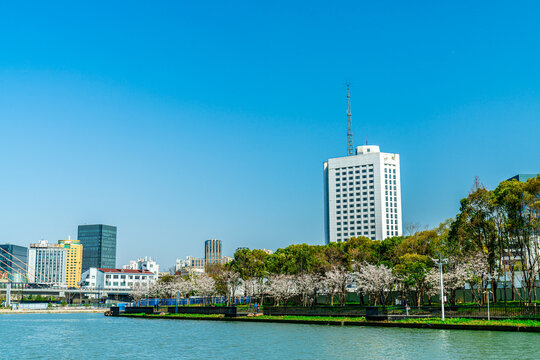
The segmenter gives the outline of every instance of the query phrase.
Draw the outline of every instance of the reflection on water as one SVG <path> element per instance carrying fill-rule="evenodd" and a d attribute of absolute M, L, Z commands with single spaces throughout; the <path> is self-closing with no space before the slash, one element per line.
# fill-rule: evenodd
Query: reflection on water
<path fill-rule="evenodd" d="M 404 329 L 281 324 L 239 323 L 196 321 L 127 319 L 106 317 L 100 314 L 23 314 L 17 315 L 0 315 L 0 333 L 1 337 L 0 358 L 11 359 L 17 358 L 34 359 L 52 358 L 61 359 L 123 359 L 127 358 L 172 359 L 256 359 L 416 359 L 537 359 L 540 352 L 540 335 L 532 333 L 514 333 L 479 331 Z"/>

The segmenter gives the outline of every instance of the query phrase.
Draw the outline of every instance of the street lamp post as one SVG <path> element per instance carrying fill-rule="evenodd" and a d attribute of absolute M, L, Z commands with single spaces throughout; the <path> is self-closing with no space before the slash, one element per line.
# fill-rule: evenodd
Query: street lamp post
<path fill-rule="evenodd" d="M 444 294 L 443 283 L 443 279 L 442 260 L 439 264 L 440 272 L 440 286 L 441 310 L 442 318 L 443 322 L 445 320 L 444 303 Z"/>
<path fill-rule="evenodd" d="M 490 319 L 490 305 L 489 288 L 487 291 L 487 316 L 489 322 Z"/>
<path fill-rule="evenodd" d="M 433 259 L 434 262 L 439 265 L 440 275 L 440 290 L 441 310 L 441 317 L 444 322 L 445 319 L 444 297 L 443 278 L 443 270 L 442 266 L 447 262 L 447 259 L 444 259 L 440 258 L 438 259 Z"/>
<path fill-rule="evenodd" d="M 488 322 L 490 319 L 490 306 L 489 285 L 491 281 L 490 276 L 490 274 L 488 274 L 488 284 L 486 288 L 487 296 L 487 312 Z"/>

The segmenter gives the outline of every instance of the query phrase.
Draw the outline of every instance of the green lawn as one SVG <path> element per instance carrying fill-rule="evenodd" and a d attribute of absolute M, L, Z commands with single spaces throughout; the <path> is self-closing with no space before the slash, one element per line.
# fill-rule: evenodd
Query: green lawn
<path fill-rule="evenodd" d="M 506 326 L 521 326 L 540 327 L 540 321 L 532 320 L 519 320 L 515 319 L 493 320 L 474 319 L 462 318 L 448 318 L 443 321 L 441 318 L 407 318 L 394 321 L 393 322 L 405 323 L 428 324 L 438 324 L 461 325 L 483 325 Z"/>

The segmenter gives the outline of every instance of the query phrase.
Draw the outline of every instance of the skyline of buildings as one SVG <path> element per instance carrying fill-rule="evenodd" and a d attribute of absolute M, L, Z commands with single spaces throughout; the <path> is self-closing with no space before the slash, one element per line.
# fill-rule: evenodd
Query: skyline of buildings
<path fill-rule="evenodd" d="M 377 145 L 356 146 L 356 154 L 344 157 L 332 158 L 323 164 L 324 178 L 324 206 L 325 236 L 326 244 L 345 241 L 351 237 L 364 236 L 372 240 L 383 240 L 388 237 L 402 236 L 401 186 L 400 177 L 400 166 L 399 153 L 383 153 Z"/>
<path fill-rule="evenodd" d="M 356 155 L 330 159 L 324 165 L 325 183 L 325 201 L 328 208 L 329 221 L 325 225 L 330 241 L 345 241 L 352 236 L 366 236 L 374 240 L 383 240 L 387 237 L 402 235 L 400 169 L 399 154 L 382 153 L 377 145 L 365 145 L 356 147 Z M 18 245 L 0 244 L 0 282 L 38 283 L 65 286 L 69 288 L 78 287 L 81 282 L 88 283 L 89 269 L 107 269 L 103 273 L 127 270 L 148 271 L 153 274 L 152 279 L 157 280 L 160 275 L 160 266 L 152 257 L 144 256 L 131 261 L 120 269 L 113 267 L 91 267 L 83 272 L 83 266 L 86 250 L 81 240 L 69 237 L 55 244 L 42 240 L 36 243 L 31 243 L 28 248 Z M 226 264 L 234 259 L 223 255 L 223 242 L 218 239 L 209 239 L 204 241 L 204 258 L 189 256 L 184 260 L 177 258 L 174 269 L 174 273 L 185 274 L 204 273 L 206 265 L 217 264 Z M 98 259 L 112 262 L 116 255 L 116 226 L 98 225 L 80 225 L 78 229 L 80 234 L 86 238 L 86 242 L 95 246 Z M 507 180 L 527 181 L 536 174 L 517 174 Z M 271 255 L 272 250 L 260 249 Z M 106 275 L 103 281 L 104 286 L 108 284 Z M 123 287 L 128 286 L 119 282 L 116 286 Z M 249 248 L 239 246 L 236 251 Z M 134 278 L 117 278 L 128 280 L 139 280 Z M 335 218 L 335 226 L 331 223 Z"/>

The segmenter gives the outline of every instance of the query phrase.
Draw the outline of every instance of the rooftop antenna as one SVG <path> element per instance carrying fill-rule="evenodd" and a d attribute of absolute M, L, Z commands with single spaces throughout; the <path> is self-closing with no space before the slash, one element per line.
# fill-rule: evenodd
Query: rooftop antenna
<path fill-rule="evenodd" d="M 350 85 L 351 84 L 347 83 L 347 108 L 348 130 L 347 135 L 348 139 L 348 143 L 347 156 L 351 156 L 354 155 L 353 137 L 352 128 L 352 116 L 351 112 L 350 95 L 349 87 Z"/>

